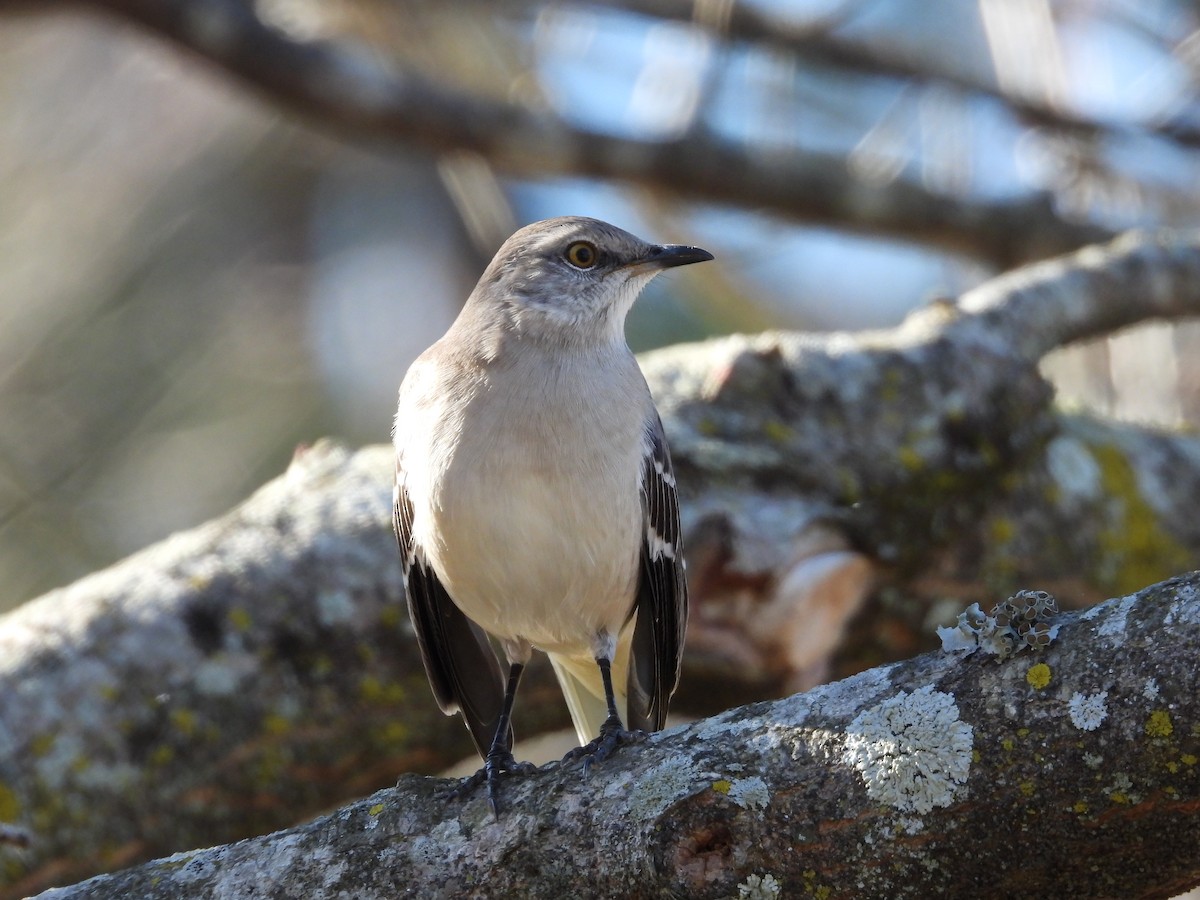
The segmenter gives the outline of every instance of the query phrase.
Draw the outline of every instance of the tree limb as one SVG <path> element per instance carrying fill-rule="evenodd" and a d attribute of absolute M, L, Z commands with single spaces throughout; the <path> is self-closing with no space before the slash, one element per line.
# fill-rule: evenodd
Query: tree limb
<path fill-rule="evenodd" d="M 1054 335 L 1067 338 L 1147 317 L 1193 312 L 1200 304 L 1200 240 L 1194 235 L 1131 236 L 980 289 L 958 306 L 937 303 L 893 331 L 862 335 L 734 337 L 652 353 L 642 360 L 667 426 L 682 490 L 693 606 L 679 708 L 702 713 L 814 683 L 880 655 L 860 646 L 872 634 L 929 635 L 929 601 L 994 601 L 1017 587 L 1052 587 L 1072 605 L 1193 567 L 1200 556 L 1200 530 L 1191 499 L 1200 494 L 1200 440 L 1056 414 L 1035 357 Z M 300 453 L 288 472 L 230 514 L 0 617 L 0 818 L 29 833 L 31 848 L 0 847 L 5 889 L 13 896 L 155 855 L 271 830 L 387 783 L 401 770 L 436 771 L 470 751 L 465 731 L 432 704 L 403 612 L 397 556 L 389 524 L 390 449 L 373 447 L 355 454 L 322 445 Z M 517 730 L 524 735 L 566 721 L 558 693 L 545 669 L 523 682 Z M 889 645 L 888 655 L 909 655 L 917 643 Z M 901 597 L 880 607 L 881 584 Z M 1133 310 L 1112 312 L 1120 296 Z"/>
<path fill-rule="evenodd" d="M 1189 724 L 1200 718 L 1200 574 L 1194 573 L 1067 618 L 1049 650 L 1008 659 L 936 653 L 873 670 L 786 700 L 750 706 L 659 735 L 595 767 L 587 780 L 576 766 L 555 765 L 505 785 L 506 810 L 496 822 L 480 794 L 452 802 L 436 798 L 439 783 L 415 776 L 306 825 L 229 846 L 186 853 L 42 895 L 47 900 L 271 895 L 302 896 L 351 895 L 364 900 L 396 896 L 561 897 L 567 892 L 612 897 L 818 896 L 865 898 L 944 896 L 1167 897 L 1200 882 L 1200 735 Z"/>
<path fill-rule="evenodd" d="M 192 51 L 278 101 L 348 133 L 397 141 L 437 153 L 464 151 L 479 154 L 510 175 L 542 179 L 565 174 L 610 178 L 668 191 L 693 200 L 737 203 L 820 223 L 829 223 L 897 237 L 984 259 L 1002 269 L 1110 237 L 1110 230 L 1062 218 L 1047 195 L 1002 202 L 934 194 L 917 184 L 901 180 L 872 184 L 853 175 L 842 158 L 793 148 L 783 151 L 755 150 L 703 129 L 673 141 L 641 141 L 575 128 L 550 111 L 484 97 L 428 80 L 414 71 L 385 66 L 378 56 L 351 41 L 296 40 L 262 20 L 255 5 L 236 0 L 87 0 L 92 6 L 129 20 Z"/>
<path fill-rule="evenodd" d="M 836 32 L 842 18 L 835 12 L 826 17 L 816 16 L 798 22 L 781 9 L 747 4 L 731 4 L 727 16 L 714 22 L 705 20 L 690 0 L 600 0 L 602 5 L 676 21 L 697 21 L 721 37 L 785 49 L 807 60 L 839 68 L 847 73 L 869 73 L 903 80 L 925 86 L 941 84 L 961 92 L 999 101 L 1028 123 L 1083 138 L 1119 141 L 1142 135 L 1155 137 L 1187 147 L 1200 147 L 1200 131 L 1189 121 L 1159 122 L 1151 121 L 1129 125 L 1080 113 L 1031 94 L 1016 94 L 974 74 L 958 55 L 917 55 L 880 42 L 868 43 L 860 38 Z"/>

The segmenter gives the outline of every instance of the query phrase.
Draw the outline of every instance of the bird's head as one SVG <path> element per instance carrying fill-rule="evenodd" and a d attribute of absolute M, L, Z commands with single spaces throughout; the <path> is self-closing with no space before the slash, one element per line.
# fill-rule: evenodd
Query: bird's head
<path fill-rule="evenodd" d="M 650 244 L 619 228 L 596 219 L 581 217 L 563 217 L 536 222 L 516 232 L 503 244 L 481 278 L 469 302 L 505 316 L 511 326 L 523 334 L 550 337 L 570 342 L 624 340 L 624 319 L 643 287 L 663 269 L 714 259 L 709 252 L 691 246 Z"/>

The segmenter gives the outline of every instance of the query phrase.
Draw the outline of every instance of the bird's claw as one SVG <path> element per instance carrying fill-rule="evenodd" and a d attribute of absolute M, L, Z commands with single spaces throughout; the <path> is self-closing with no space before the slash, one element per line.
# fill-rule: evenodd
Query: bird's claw
<path fill-rule="evenodd" d="M 463 798 L 470 794 L 481 784 L 486 783 L 489 806 L 494 816 L 499 817 L 499 786 L 502 776 L 529 775 L 537 771 L 537 767 L 528 762 L 517 762 L 509 750 L 489 752 L 485 760 L 484 766 L 452 787 L 438 794 L 438 799 L 446 800 Z"/>
<path fill-rule="evenodd" d="M 570 750 L 563 758 L 562 762 L 566 764 L 582 759 L 584 777 L 588 776 L 591 764 L 606 761 L 622 746 L 639 743 L 649 735 L 643 730 L 626 730 L 618 719 L 608 719 L 601 727 L 599 736 L 587 744 Z"/>

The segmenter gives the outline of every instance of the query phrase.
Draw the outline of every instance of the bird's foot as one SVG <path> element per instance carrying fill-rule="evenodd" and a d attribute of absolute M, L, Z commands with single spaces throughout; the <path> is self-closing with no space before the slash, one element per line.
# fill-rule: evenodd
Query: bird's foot
<path fill-rule="evenodd" d="M 528 762 L 517 762 L 509 750 L 493 750 L 488 753 L 483 767 L 472 775 L 463 779 L 455 786 L 438 795 L 439 799 L 460 799 L 470 794 L 481 784 L 486 783 L 488 802 L 494 816 L 499 817 L 499 787 L 502 776 L 527 775 L 537 772 L 537 767 Z"/>
<path fill-rule="evenodd" d="M 646 732 L 639 730 L 631 731 L 624 728 L 619 718 L 610 717 L 602 724 L 599 736 L 587 744 L 570 750 L 563 758 L 562 763 L 568 763 L 583 759 L 583 776 L 588 777 L 591 764 L 604 761 L 610 757 L 622 746 L 641 742 L 648 736 Z"/>

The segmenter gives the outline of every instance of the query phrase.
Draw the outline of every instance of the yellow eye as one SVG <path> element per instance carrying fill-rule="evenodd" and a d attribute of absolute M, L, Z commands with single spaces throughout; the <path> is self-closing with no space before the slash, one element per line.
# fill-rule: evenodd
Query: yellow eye
<path fill-rule="evenodd" d="M 586 270 L 595 266 L 598 259 L 597 251 L 594 245 L 585 241 L 577 241 L 568 246 L 565 255 L 566 260 L 574 267 Z"/>

